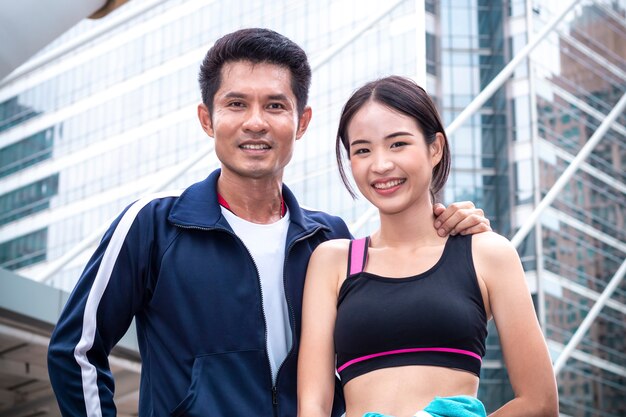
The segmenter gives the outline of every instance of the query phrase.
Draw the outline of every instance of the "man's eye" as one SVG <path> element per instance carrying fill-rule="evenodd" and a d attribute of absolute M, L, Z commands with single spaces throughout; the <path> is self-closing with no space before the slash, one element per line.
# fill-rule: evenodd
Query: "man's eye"
<path fill-rule="evenodd" d="M 286 107 L 283 104 L 279 103 L 271 103 L 268 107 L 271 109 L 283 109 Z"/>
<path fill-rule="evenodd" d="M 228 103 L 229 108 L 230 107 L 242 107 L 245 105 L 241 102 L 236 101 Z"/>

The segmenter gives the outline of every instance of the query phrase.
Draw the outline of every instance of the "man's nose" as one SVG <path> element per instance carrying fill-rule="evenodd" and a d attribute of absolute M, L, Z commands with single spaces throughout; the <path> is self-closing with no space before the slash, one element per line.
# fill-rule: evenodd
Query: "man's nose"
<path fill-rule="evenodd" d="M 268 128 L 268 124 L 264 110 L 261 106 L 251 106 L 246 114 L 246 118 L 243 125 L 243 129 L 253 132 L 265 132 Z"/>

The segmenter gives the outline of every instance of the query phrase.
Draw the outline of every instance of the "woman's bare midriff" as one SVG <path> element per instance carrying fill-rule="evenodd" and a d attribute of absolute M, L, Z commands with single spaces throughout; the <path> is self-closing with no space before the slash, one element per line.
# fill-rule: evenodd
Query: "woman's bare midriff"
<path fill-rule="evenodd" d="M 423 408 L 436 396 L 442 397 L 446 396 L 465 395 L 476 396 L 480 379 L 470 372 L 442 367 L 432 366 L 403 366 L 382 369 L 369 372 L 351 380 L 344 386 L 344 391 L 346 403 L 346 417 L 362 417 L 365 412 L 376 412 L 391 415 L 395 417 L 410 417 Z"/>

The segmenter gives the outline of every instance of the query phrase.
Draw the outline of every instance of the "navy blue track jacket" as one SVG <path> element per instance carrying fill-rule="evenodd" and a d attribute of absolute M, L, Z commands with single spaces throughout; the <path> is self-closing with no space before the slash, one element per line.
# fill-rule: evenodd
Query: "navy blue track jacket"
<path fill-rule="evenodd" d="M 275 385 L 272 381 L 266 342 L 266 326 L 258 273 L 250 254 L 222 216 L 217 199 L 216 183 L 220 173 L 217 169 L 207 179 L 188 188 L 180 195 L 165 194 L 144 198 L 129 206 L 111 226 L 84 271 L 66 305 L 51 339 L 48 355 L 50 379 L 64 416 L 115 416 L 116 410 L 113 400 L 114 384 L 107 357 L 113 347 L 125 333 L 135 317 L 142 364 L 139 406 L 139 416 L 192 416 L 225 417 L 249 416 L 296 417 L 296 368 L 299 343 L 303 286 L 309 257 L 318 244 L 330 239 L 351 237 L 341 218 L 301 208 L 287 187 L 283 186 L 283 196 L 290 213 L 283 277 L 293 339 L 291 351 L 279 369 Z M 340 385 L 336 383 L 333 416 L 339 416 L 344 408 Z"/>

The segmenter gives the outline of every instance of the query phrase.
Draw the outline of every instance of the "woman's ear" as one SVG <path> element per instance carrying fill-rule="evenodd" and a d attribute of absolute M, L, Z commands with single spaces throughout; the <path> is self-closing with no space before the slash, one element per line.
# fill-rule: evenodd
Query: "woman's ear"
<path fill-rule="evenodd" d="M 445 136 L 440 132 L 435 133 L 435 140 L 429 145 L 431 157 L 431 163 L 434 168 L 441 160 L 443 156 L 443 153 L 445 141 Z"/>

